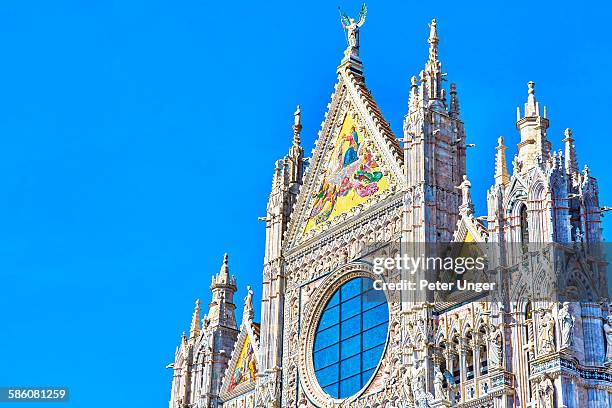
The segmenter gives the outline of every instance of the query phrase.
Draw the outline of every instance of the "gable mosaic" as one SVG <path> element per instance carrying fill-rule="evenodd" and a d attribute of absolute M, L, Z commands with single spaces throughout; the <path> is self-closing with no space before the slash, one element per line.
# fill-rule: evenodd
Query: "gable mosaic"
<path fill-rule="evenodd" d="M 374 157 L 372 144 L 368 142 L 362 131 L 358 131 L 354 121 L 350 114 L 346 114 L 339 134 L 332 148 L 325 157 L 326 166 L 321 185 L 312 204 L 304 232 L 306 233 L 315 228 L 323 222 L 334 218 L 365 202 L 370 198 L 387 190 L 390 186 Z"/>
<path fill-rule="evenodd" d="M 230 382 L 228 386 L 228 392 L 232 392 L 238 385 L 249 382 L 254 382 L 256 379 L 257 368 L 256 363 L 256 358 L 253 346 L 249 337 L 248 336 L 242 349 L 235 369 L 230 379 Z"/>

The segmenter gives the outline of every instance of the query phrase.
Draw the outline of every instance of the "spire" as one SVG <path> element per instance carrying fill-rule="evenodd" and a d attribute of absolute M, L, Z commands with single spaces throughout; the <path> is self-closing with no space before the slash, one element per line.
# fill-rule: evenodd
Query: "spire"
<path fill-rule="evenodd" d="M 457 96 L 456 85 L 455 83 L 451 83 L 450 88 L 450 106 L 449 111 L 452 117 L 458 117 L 460 112 L 459 102 Z"/>
<path fill-rule="evenodd" d="M 565 129 L 565 137 L 563 141 L 565 145 L 565 166 L 567 174 L 573 174 L 578 173 L 578 166 L 574 142 L 574 140 L 572 137 L 572 132 L 570 128 Z"/>
<path fill-rule="evenodd" d="M 424 73 L 429 97 L 429 99 L 442 101 L 444 97 L 443 93 L 442 84 L 445 74 L 442 73 L 441 63 L 438 58 L 438 46 L 439 40 L 437 32 L 437 23 L 436 19 L 433 19 L 430 25 L 430 32 L 428 41 L 429 45 L 429 57 L 425 67 Z"/>
<path fill-rule="evenodd" d="M 416 76 L 412 76 L 409 96 L 408 103 L 408 114 L 415 112 L 418 106 L 418 99 L 419 95 L 418 88 L 418 81 Z"/>
<path fill-rule="evenodd" d="M 200 333 L 200 328 L 199 324 L 200 316 L 200 308 L 201 304 L 200 299 L 197 299 L 195 303 L 195 307 L 192 318 L 189 337 L 190 338 L 198 337 Z"/>
<path fill-rule="evenodd" d="M 243 324 L 247 322 L 252 322 L 254 318 L 253 297 L 253 292 L 250 286 L 247 286 L 247 295 L 244 299 L 244 303 L 243 316 L 242 320 Z"/>
<path fill-rule="evenodd" d="M 547 109 L 544 105 L 544 114 L 545 115 L 541 116 L 540 111 L 540 107 L 539 103 L 536 98 L 535 93 L 535 82 L 529 80 L 528 84 L 528 96 L 527 101 L 524 105 L 524 118 L 535 117 L 541 117 L 545 119 L 547 118 Z M 517 107 L 517 122 L 521 120 L 521 115 L 520 108 Z"/>
<path fill-rule="evenodd" d="M 213 276 L 213 281 L 212 286 L 230 286 L 235 285 L 235 276 L 230 278 L 228 262 L 228 255 L 229 254 L 225 253 L 222 265 L 218 274 L 214 278 Z"/>
<path fill-rule="evenodd" d="M 295 146 L 299 146 L 301 142 L 300 139 L 300 134 L 302 129 L 301 120 L 301 110 L 300 105 L 297 105 L 296 111 L 294 113 L 294 120 L 293 129 L 294 133 L 293 144 Z"/>
<path fill-rule="evenodd" d="M 428 91 L 427 78 L 426 74 L 424 70 L 421 70 L 419 74 L 420 80 L 420 84 L 419 88 L 418 93 L 421 99 L 422 105 L 423 106 L 428 106 L 429 102 L 430 96 Z"/>
<path fill-rule="evenodd" d="M 222 265 L 220 269 L 219 277 L 223 280 L 223 284 L 229 282 L 229 276 L 228 257 L 228 253 L 225 253 Z"/>
<path fill-rule="evenodd" d="M 504 139 L 502 135 L 498 139 L 498 144 L 496 148 L 497 151 L 495 161 L 495 185 L 507 184 L 509 181 L 509 175 L 506 162 L 506 157 L 505 150 L 507 149 L 504 143 Z"/>
<path fill-rule="evenodd" d="M 272 191 L 274 192 L 282 188 L 283 181 L 282 172 L 283 164 L 283 160 L 278 160 L 275 162 L 275 166 L 274 173 L 272 183 Z"/>
<path fill-rule="evenodd" d="M 213 281 L 210 288 L 212 293 L 212 300 L 209 304 L 208 316 L 210 325 L 215 326 L 221 325 L 227 327 L 235 328 L 236 326 L 234 311 L 236 306 L 233 303 L 233 296 L 237 289 L 236 284 L 236 280 L 234 276 L 229 277 L 228 254 L 225 253 L 222 265 L 218 274 L 213 277 Z"/>
<path fill-rule="evenodd" d="M 429 62 L 433 62 L 438 61 L 438 48 L 439 38 L 437 32 L 437 23 L 436 19 L 432 19 L 430 26 L 430 32 L 428 40 L 429 46 Z"/>
<path fill-rule="evenodd" d="M 524 105 L 524 116 L 521 118 L 521 113 L 519 108 L 517 108 L 517 121 L 516 126 L 519 131 L 522 139 L 518 145 L 518 167 L 521 171 L 526 171 L 541 163 L 545 162 L 550 157 L 551 145 L 546 136 L 546 131 L 549 126 L 549 122 L 545 115 L 541 117 L 539 102 L 537 102 L 535 95 L 535 83 L 531 80 L 528 84 L 528 94 L 527 101 Z M 546 107 L 543 111 L 546 112 Z"/>
<path fill-rule="evenodd" d="M 525 117 L 535 116 L 539 116 L 539 104 L 536 100 L 535 93 L 535 83 L 532 81 L 528 81 L 528 99 L 525 105 L 524 110 Z"/>
<path fill-rule="evenodd" d="M 287 165 L 289 187 L 295 184 L 302 184 L 304 165 L 304 150 L 301 145 L 300 134 L 302 129 L 301 120 L 301 109 L 299 104 L 294 114 L 293 135 L 293 142 L 285 162 L 286 167 Z"/>

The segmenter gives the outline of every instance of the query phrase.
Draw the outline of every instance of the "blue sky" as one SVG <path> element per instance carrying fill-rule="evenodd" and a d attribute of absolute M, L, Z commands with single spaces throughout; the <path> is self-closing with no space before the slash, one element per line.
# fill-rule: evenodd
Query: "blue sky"
<path fill-rule="evenodd" d="M 302 104 L 305 147 L 310 152 L 336 79 L 335 72 L 345 45 L 335 3 L 316 0 L 306 2 L 88 1 L 5 1 L 0 4 L 0 274 L 0 385 L 59 385 L 71 387 L 73 407 L 165 407 L 169 396 L 171 373 L 163 367 L 171 361 L 182 330 L 187 331 L 195 297 L 208 304 L 210 276 L 219 269 L 224 251 L 230 252 L 230 269 L 237 275 L 242 300 L 248 282 L 259 300 L 265 230 L 256 217 L 264 215 L 274 161 L 284 155 L 291 141 L 292 114 L 297 104 Z M 612 205 L 612 179 L 608 158 L 612 143 L 607 125 L 612 85 L 605 75 L 612 71 L 612 53 L 608 23 L 609 5 L 576 7 L 575 3 L 518 1 L 468 5 L 464 2 L 396 2 L 370 2 L 368 18 L 360 36 L 368 86 L 398 136 L 406 109 L 410 76 L 417 74 L 427 58 L 427 25 L 433 16 L 438 19 L 441 59 L 450 81 L 456 82 L 469 141 L 478 145 L 469 151 L 468 169 L 479 214 L 485 211 L 485 192 L 492 182 L 496 138 L 505 135 L 510 162 L 519 136 L 514 127 L 516 106 L 524 104 L 529 79 L 535 81 L 538 101 L 547 105 L 551 126 L 548 136 L 558 150 L 566 126 L 573 129 L 581 167 L 587 162 L 600 183 L 602 205 Z M 340 2 L 349 13 L 357 13 L 359 2 Z"/>

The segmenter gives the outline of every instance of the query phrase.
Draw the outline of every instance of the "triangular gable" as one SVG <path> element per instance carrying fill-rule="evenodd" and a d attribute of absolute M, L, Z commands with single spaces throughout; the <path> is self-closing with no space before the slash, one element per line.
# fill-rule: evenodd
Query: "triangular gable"
<path fill-rule="evenodd" d="M 293 212 L 287 237 L 287 246 L 291 247 L 313 237 L 348 218 L 364 211 L 393 194 L 404 186 L 402 149 L 374 101 L 361 76 L 341 66 L 339 70 L 339 80 L 313 153 L 309 169 L 305 176 L 303 187 Z"/>
<path fill-rule="evenodd" d="M 259 325 L 251 322 L 246 322 L 241 325 L 241 329 L 236 342 L 229 361 L 228 366 L 223 378 L 220 391 L 220 397 L 222 401 L 226 401 L 251 391 L 255 389 L 259 363 L 256 358 L 259 354 Z"/>
<path fill-rule="evenodd" d="M 453 235 L 453 245 L 450 246 L 450 252 L 446 255 L 456 258 L 469 258 L 486 257 L 487 249 L 486 244 L 488 237 L 488 231 L 484 225 L 470 213 L 462 213 L 457 223 L 456 229 Z M 453 291 L 447 293 L 440 291 L 435 294 L 436 309 L 440 311 L 448 309 L 462 303 L 473 300 L 475 294 L 471 291 L 463 291 L 459 290 L 455 287 Z M 470 282 L 475 282 L 486 281 L 482 274 L 486 272 L 474 270 L 467 270 L 460 277 Z M 455 280 L 457 275 L 451 274 L 443 277 L 443 280 Z M 476 294 L 477 298 L 481 294 Z"/>
<path fill-rule="evenodd" d="M 527 184 L 521 175 L 514 174 L 512 177 L 508 186 L 505 191 L 504 207 L 509 210 L 512 206 L 510 205 L 511 201 L 524 197 L 527 193 Z M 520 194 L 516 195 L 518 191 Z"/>
<path fill-rule="evenodd" d="M 453 242 L 458 243 L 483 243 L 487 241 L 488 234 L 485 226 L 480 223 L 480 221 L 475 218 L 471 215 L 462 215 L 457 223 L 457 228 L 453 236 Z"/>

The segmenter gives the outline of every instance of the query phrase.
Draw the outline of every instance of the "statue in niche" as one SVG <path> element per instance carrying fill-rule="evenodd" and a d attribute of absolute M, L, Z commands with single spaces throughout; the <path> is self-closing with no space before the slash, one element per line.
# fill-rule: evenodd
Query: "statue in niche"
<path fill-rule="evenodd" d="M 539 383 L 537 394 L 538 402 L 538 408 L 554 408 L 554 395 L 555 393 L 554 386 L 550 378 L 546 378 Z"/>
<path fill-rule="evenodd" d="M 496 326 L 492 324 L 490 328 L 489 339 L 490 343 L 489 344 L 488 364 L 492 367 L 501 367 L 502 363 L 502 340 L 503 336 L 500 327 L 501 325 Z"/>
<path fill-rule="evenodd" d="M 612 365 L 612 315 L 608 315 L 606 319 L 605 323 L 603 327 L 605 337 L 606 345 L 606 353 L 605 364 L 608 366 Z"/>
<path fill-rule="evenodd" d="M 415 397 L 420 393 L 424 392 L 425 388 L 424 384 L 425 380 L 425 370 L 420 360 L 415 360 L 415 366 L 413 370 L 412 381 L 412 387 Z"/>
<path fill-rule="evenodd" d="M 559 310 L 558 316 L 561 332 L 561 341 L 560 348 L 566 348 L 571 347 L 573 338 L 573 329 L 575 322 L 575 317 L 571 315 L 570 302 L 564 302 Z"/>
<path fill-rule="evenodd" d="M 430 407 L 430 402 L 434 399 L 433 395 L 425 390 L 425 375 L 426 375 L 422 360 L 415 360 L 415 366 L 413 372 L 411 384 L 414 399 L 415 407 L 418 408 L 426 408 Z"/>
<path fill-rule="evenodd" d="M 402 373 L 401 377 L 402 383 L 402 398 L 411 404 L 415 401 L 413 399 L 412 378 L 410 373 L 410 369 L 406 365 L 402 365 Z"/>
<path fill-rule="evenodd" d="M 434 395 L 437 400 L 441 399 L 445 399 L 446 397 L 443 387 L 444 376 L 440 369 L 440 365 L 436 365 L 434 370 Z"/>
<path fill-rule="evenodd" d="M 538 329 L 539 351 L 542 353 L 549 353 L 555 351 L 555 325 L 554 320 L 550 314 L 550 312 L 545 312 L 542 316 L 539 325 Z"/>

